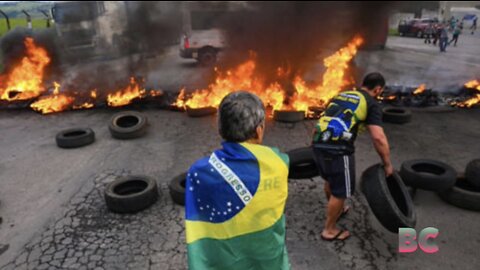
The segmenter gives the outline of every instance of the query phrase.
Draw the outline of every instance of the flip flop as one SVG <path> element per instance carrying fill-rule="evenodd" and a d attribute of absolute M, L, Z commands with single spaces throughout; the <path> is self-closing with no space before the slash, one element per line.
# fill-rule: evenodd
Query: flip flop
<path fill-rule="evenodd" d="M 349 238 L 352 235 L 349 235 L 346 237 L 342 239 L 339 238 L 339 236 L 343 234 L 345 232 L 346 232 L 348 231 L 343 229 L 339 231 L 339 233 L 332 238 L 330 238 L 324 237 L 321 233 L 321 236 L 322 240 L 329 241 L 343 241 Z"/>

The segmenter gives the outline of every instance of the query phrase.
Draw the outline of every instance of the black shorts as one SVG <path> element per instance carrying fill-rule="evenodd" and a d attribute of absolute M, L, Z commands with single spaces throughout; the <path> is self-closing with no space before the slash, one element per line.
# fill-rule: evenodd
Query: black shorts
<path fill-rule="evenodd" d="M 332 195 L 338 198 L 349 198 L 354 193 L 355 187 L 355 162 L 353 154 L 341 155 L 334 155 L 313 147 L 314 154 L 318 169 L 321 176 L 323 178 L 329 183 Z"/>

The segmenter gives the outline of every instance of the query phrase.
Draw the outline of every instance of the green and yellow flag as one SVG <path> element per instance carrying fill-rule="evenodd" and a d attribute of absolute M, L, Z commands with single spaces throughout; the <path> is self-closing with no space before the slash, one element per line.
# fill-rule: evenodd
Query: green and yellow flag
<path fill-rule="evenodd" d="M 288 192 L 288 156 L 273 148 L 254 144 L 224 142 L 222 149 L 216 151 L 209 157 L 197 161 L 189 170 L 186 182 L 186 201 L 185 205 L 186 219 L 186 235 L 189 269 L 194 270 L 216 269 L 221 270 L 257 270 L 268 269 L 283 270 L 290 269 L 285 243 L 285 223 L 284 210 Z"/>

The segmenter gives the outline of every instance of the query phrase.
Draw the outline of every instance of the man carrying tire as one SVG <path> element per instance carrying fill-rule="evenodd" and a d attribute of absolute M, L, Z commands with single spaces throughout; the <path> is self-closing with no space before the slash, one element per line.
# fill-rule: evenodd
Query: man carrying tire
<path fill-rule="evenodd" d="M 220 134 L 224 140 L 222 148 L 215 151 L 208 157 L 201 159 L 192 165 L 187 175 L 186 182 L 185 208 L 188 263 L 190 270 L 200 269 L 219 270 L 270 269 L 289 270 L 290 266 L 285 243 L 285 221 L 284 212 L 288 191 L 288 156 L 279 152 L 278 149 L 261 145 L 265 126 L 265 110 L 261 100 L 249 92 L 239 91 L 228 94 L 221 102 L 218 112 L 218 123 Z"/>
<path fill-rule="evenodd" d="M 361 89 L 357 91 L 344 91 L 332 99 L 316 125 L 312 145 L 318 169 L 321 175 L 325 180 L 324 190 L 328 201 L 325 227 L 321 234 L 323 240 L 344 240 L 350 236 L 350 232 L 338 228 L 336 224 L 338 219 L 349 211 L 348 207 L 343 208 L 345 200 L 354 194 L 355 184 L 354 144 L 360 125 L 366 125 L 376 150 L 383 162 L 386 176 L 390 176 L 394 172 L 390 157 L 388 141 L 382 127 L 382 113 L 380 105 L 373 99 L 381 94 L 385 85 L 384 77 L 379 73 L 370 73 L 365 76 Z"/>

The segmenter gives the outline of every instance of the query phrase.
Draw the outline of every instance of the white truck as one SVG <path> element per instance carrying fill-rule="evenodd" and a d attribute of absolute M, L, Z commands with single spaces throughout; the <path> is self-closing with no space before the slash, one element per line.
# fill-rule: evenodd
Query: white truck
<path fill-rule="evenodd" d="M 248 10 L 249 6 L 247 1 L 229 1 L 220 2 L 208 1 L 204 2 L 198 1 L 189 1 L 184 3 L 182 10 L 183 30 L 184 34 L 181 38 L 180 45 L 180 55 L 182 58 L 195 59 L 202 65 L 207 66 L 212 65 L 216 62 L 218 53 L 228 47 L 225 33 L 221 28 L 222 18 L 229 16 L 229 13 L 246 10 Z"/>

